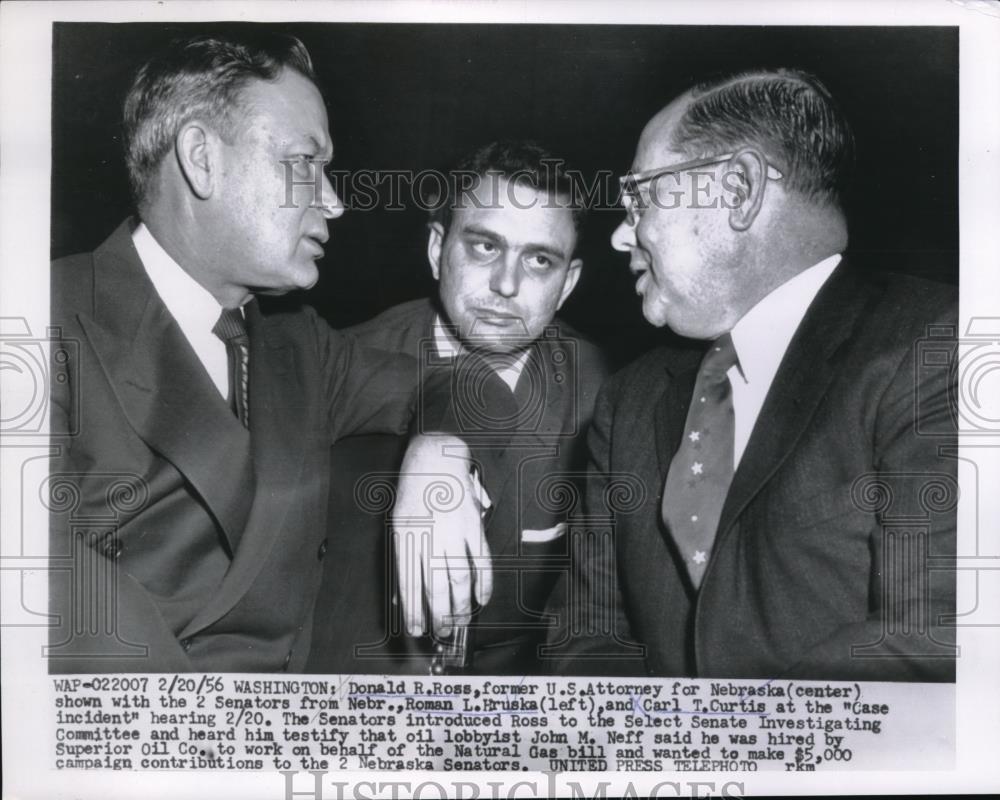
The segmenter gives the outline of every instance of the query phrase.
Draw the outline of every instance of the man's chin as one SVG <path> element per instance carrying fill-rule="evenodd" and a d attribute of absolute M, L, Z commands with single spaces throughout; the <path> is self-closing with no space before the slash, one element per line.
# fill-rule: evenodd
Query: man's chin
<path fill-rule="evenodd" d="M 273 296 L 280 296 L 295 291 L 302 291 L 310 289 L 314 287 L 318 281 L 319 275 L 317 270 L 313 269 L 311 272 L 307 270 L 303 271 L 301 275 L 296 275 L 294 279 L 283 285 L 261 286 L 254 286 L 248 287 L 250 292 L 256 295 Z"/>
<path fill-rule="evenodd" d="M 662 303 L 652 298 L 647 295 L 643 295 L 642 302 L 642 313 L 647 322 L 655 327 L 665 327 L 668 323 L 668 314 Z"/>
<path fill-rule="evenodd" d="M 532 344 L 533 339 L 523 334 L 515 336 L 503 337 L 499 336 L 489 337 L 475 336 L 468 339 L 465 344 L 468 349 L 486 354 L 510 354 L 522 351 Z"/>

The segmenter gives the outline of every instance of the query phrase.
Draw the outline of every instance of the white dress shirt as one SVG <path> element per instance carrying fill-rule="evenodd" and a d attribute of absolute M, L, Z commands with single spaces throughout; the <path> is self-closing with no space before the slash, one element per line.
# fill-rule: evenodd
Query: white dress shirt
<path fill-rule="evenodd" d="M 731 334 L 739 364 L 731 368 L 727 374 L 731 382 L 735 417 L 734 470 L 738 466 L 777 370 L 794 335 L 816 295 L 841 260 L 840 254 L 835 254 L 803 271 L 768 294 L 743 316 L 732 329 Z"/>
<path fill-rule="evenodd" d="M 435 346 L 438 356 L 450 358 L 458 355 L 464 350 L 464 346 L 460 342 L 443 323 L 441 316 L 436 314 L 433 327 Z M 526 348 L 510 365 L 496 370 L 497 374 L 509 387 L 513 393 L 531 351 Z"/>
<path fill-rule="evenodd" d="M 144 224 L 140 223 L 132 235 L 134 245 L 153 286 L 169 312 L 175 320 L 216 387 L 225 400 L 228 396 L 228 360 L 225 343 L 212 332 L 223 309 L 211 293 L 203 287 L 166 253 Z"/>

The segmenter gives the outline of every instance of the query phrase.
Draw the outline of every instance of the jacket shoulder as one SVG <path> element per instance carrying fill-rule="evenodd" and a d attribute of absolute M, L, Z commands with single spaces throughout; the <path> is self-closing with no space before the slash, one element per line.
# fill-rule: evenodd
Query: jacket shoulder
<path fill-rule="evenodd" d="M 640 356 L 614 373 L 606 383 L 609 394 L 616 399 L 627 394 L 636 394 L 646 397 L 652 392 L 662 389 L 670 380 L 672 373 L 691 368 L 696 368 L 702 357 L 702 349 L 693 343 L 690 347 L 668 345 L 656 347 Z"/>
<path fill-rule="evenodd" d="M 589 338 L 563 320 L 556 318 L 551 325 L 546 328 L 542 335 L 542 341 L 548 341 L 551 345 L 557 345 L 561 342 L 568 344 L 572 349 L 577 371 L 584 380 L 591 379 L 600 383 L 610 374 L 609 360 L 603 350 Z"/>
<path fill-rule="evenodd" d="M 134 265 L 142 268 L 131 239 L 136 220 L 130 217 L 122 221 L 116 229 L 92 251 L 66 256 L 52 261 L 50 268 L 50 290 L 52 321 L 55 326 L 73 317 L 78 312 L 93 313 L 97 302 L 98 289 L 106 289 L 114 298 L 118 289 L 111 274 L 125 275 Z"/>
<path fill-rule="evenodd" d="M 884 310 L 898 319 L 911 319 L 915 324 L 957 323 L 958 301 L 958 290 L 956 286 L 900 273 L 886 273 L 878 278 L 883 288 L 883 296 L 880 304 Z"/>
<path fill-rule="evenodd" d="M 93 253 L 82 253 L 64 257 L 53 261 L 50 266 L 50 299 L 51 323 L 55 326 L 60 326 L 66 323 L 79 311 L 89 311 L 93 304 L 95 278 Z"/>
<path fill-rule="evenodd" d="M 393 306 L 370 320 L 342 330 L 344 334 L 350 336 L 366 347 L 396 351 L 417 350 L 416 341 L 429 329 L 435 313 L 434 307 L 429 300 L 422 298 Z"/>

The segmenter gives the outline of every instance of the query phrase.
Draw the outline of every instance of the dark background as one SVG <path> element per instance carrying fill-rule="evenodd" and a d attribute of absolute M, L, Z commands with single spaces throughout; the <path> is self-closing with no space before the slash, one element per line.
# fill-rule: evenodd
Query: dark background
<path fill-rule="evenodd" d="M 828 85 L 854 126 L 859 149 L 853 193 L 848 197 L 852 262 L 868 269 L 892 269 L 956 283 L 958 274 L 958 34 L 955 28 L 374 24 L 289 23 L 269 26 L 295 34 L 308 46 L 327 102 L 336 151 L 332 169 L 442 169 L 473 147 L 497 138 L 533 138 L 589 176 L 601 168 L 623 173 L 630 164 L 638 134 L 651 115 L 694 82 L 714 72 L 763 66 L 791 66 L 813 71 Z M 131 75 L 152 50 L 173 36 L 233 29 L 235 25 L 56 23 L 54 30 L 52 199 L 52 256 L 94 249 L 132 211 L 121 149 L 120 109 Z M 333 223 L 319 282 L 308 298 L 335 327 L 359 322 L 392 305 L 434 291 L 425 256 L 425 213 L 414 205 L 402 211 L 349 212 Z M 581 248 L 585 274 L 562 314 L 623 361 L 664 335 L 644 324 L 625 256 L 612 251 L 608 240 L 622 213 L 606 209 L 589 215 Z"/>

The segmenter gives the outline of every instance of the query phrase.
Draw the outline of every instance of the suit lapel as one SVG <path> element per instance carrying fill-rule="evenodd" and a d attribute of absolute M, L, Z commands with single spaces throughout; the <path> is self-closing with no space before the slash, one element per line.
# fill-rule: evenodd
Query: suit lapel
<path fill-rule="evenodd" d="M 836 372 L 837 351 L 861 319 L 870 295 L 862 289 L 862 280 L 842 263 L 812 303 L 790 344 L 772 383 L 729 491 L 718 528 L 718 538 L 722 538 L 754 497 L 759 493 L 791 452 L 812 418 Z"/>
<path fill-rule="evenodd" d="M 306 440 L 309 429 L 310 409 L 306 407 L 303 366 L 289 331 L 280 315 L 270 318 L 262 314 L 256 301 L 252 301 L 245 308 L 250 342 L 250 423 L 256 490 L 249 485 L 244 489 L 253 502 L 240 546 L 218 592 L 206 607 L 186 627 L 180 637 L 190 636 L 224 616 L 245 594 L 265 563 L 273 547 L 287 531 L 286 518 L 293 505 L 291 499 L 301 494 L 302 471 L 309 444 Z M 301 530 L 297 532 L 296 542 L 301 542 Z"/>
<path fill-rule="evenodd" d="M 666 388 L 653 407 L 654 427 L 658 471 L 655 477 L 655 513 L 650 517 L 660 532 L 673 540 L 672 532 L 660 523 L 663 492 L 670 464 L 679 446 L 693 392 L 698 370 L 703 354 L 701 350 L 681 351 L 679 356 L 664 368 L 667 374 Z"/>
<path fill-rule="evenodd" d="M 659 467 L 664 480 L 674 455 L 679 445 L 694 388 L 699 364 L 702 357 L 702 352 L 685 352 L 682 358 L 674 365 L 666 368 L 669 379 L 661 397 L 656 403 L 654 409 L 655 440 Z"/>
<path fill-rule="evenodd" d="M 93 255 L 100 280 L 95 282 L 94 318 L 78 315 L 82 327 L 131 426 L 144 442 L 181 472 L 209 508 L 235 549 L 251 505 L 247 487 L 252 485 L 249 436 L 227 406 L 149 280 L 131 242 L 128 224 L 123 224 Z"/>

